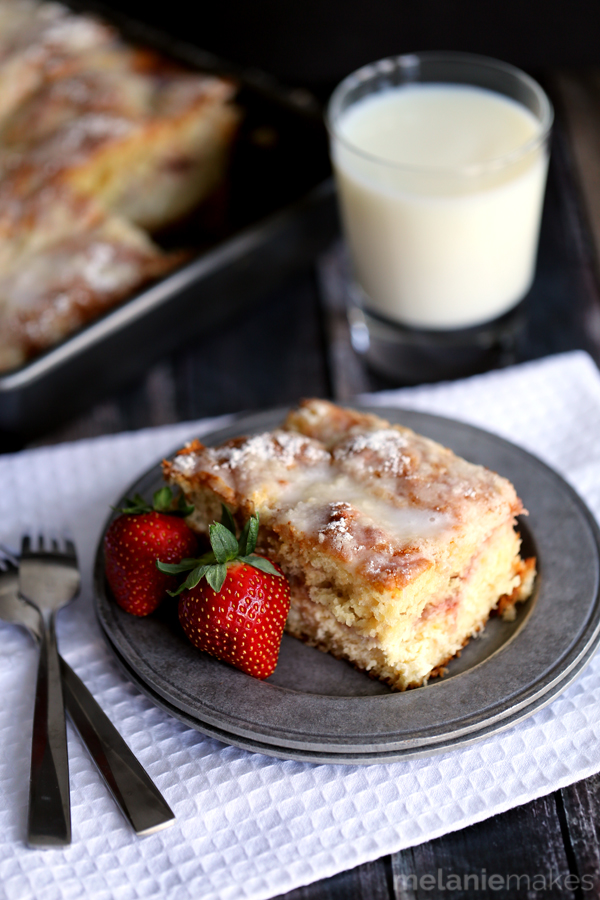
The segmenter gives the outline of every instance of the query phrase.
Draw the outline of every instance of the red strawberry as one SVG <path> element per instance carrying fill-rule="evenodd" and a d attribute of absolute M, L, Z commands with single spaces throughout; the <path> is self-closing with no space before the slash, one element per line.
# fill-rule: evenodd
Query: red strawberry
<path fill-rule="evenodd" d="M 154 507 L 150 507 L 141 496 L 135 495 L 133 502 L 128 500 L 122 514 L 112 522 L 107 531 L 104 539 L 105 571 L 108 582 L 118 604 L 126 611 L 138 616 L 144 616 L 153 612 L 171 589 L 176 589 L 177 582 L 174 576 L 160 572 L 155 565 L 157 557 L 169 563 L 176 563 L 197 553 L 199 541 L 182 517 L 192 511 L 192 507 L 186 507 L 181 496 L 177 509 L 172 509 L 172 494 L 170 488 L 164 488 L 154 494 Z"/>
<path fill-rule="evenodd" d="M 226 577 L 221 590 L 217 592 L 204 580 L 196 587 L 183 593 L 179 603 L 179 619 L 185 633 L 195 646 L 257 678 L 264 679 L 271 675 L 276 667 L 282 635 L 289 608 L 289 585 L 285 577 L 268 574 L 239 561 L 228 567 Z"/>
<path fill-rule="evenodd" d="M 259 520 L 255 516 L 247 523 L 238 542 L 235 536 L 235 526 L 229 512 L 224 507 L 224 522 L 210 526 L 211 552 L 197 560 L 186 560 L 178 566 L 157 565 L 162 571 L 169 572 L 193 570 L 176 593 L 183 592 L 179 604 L 179 618 L 185 634 L 195 646 L 257 678 L 264 679 L 272 674 L 276 666 L 282 635 L 290 604 L 289 584 L 282 571 L 267 559 L 254 553 Z"/>

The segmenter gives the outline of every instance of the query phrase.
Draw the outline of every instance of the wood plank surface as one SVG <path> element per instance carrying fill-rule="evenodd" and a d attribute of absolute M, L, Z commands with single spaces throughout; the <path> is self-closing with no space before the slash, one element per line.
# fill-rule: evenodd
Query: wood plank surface
<path fill-rule="evenodd" d="M 489 896 L 509 897 L 513 900 L 536 900 L 540 898 L 574 900 L 579 880 L 570 870 L 554 796 L 550 795 L 477 824 L 394 855 L 392 859 L 394 894 L 395 900 L 421 900 L 434 896 L 447 896 L 455 900 L 477 900 Z"/>
<path fill-rule="evenodd" d="M 579 192 L 585 212 L 591 240 L 594 248 L 596 262 L 600 261 L 600 70 L 596 68 L 588 68 L 583 70 L 564 70 L 553 73 L 549 81 L 559 116 L 564 122 L 567 130 Z"/>
<path fill-rule="evenodd" d="M 365 864 L 316 883 L 290 891 L 284 895 L 280 895 L 276 900 L 394 900 L 391 867 L 391 861 L 389 857 L 380 860 Z"/>
<path fill-rule="evenodd" d="M 588 897 L 600 897 L 600 773 L 559 791 L 559 802 L 562 807 L 565 827 L 566 851 L 569 858 L 571 867 L 580 880 Z"/>

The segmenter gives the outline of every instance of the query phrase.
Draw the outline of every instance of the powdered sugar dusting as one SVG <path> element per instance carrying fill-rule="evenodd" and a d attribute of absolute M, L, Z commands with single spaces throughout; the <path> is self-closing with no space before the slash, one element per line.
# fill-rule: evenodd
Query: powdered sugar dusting
<path fill-rule="evenodd" d="M 196 467 L 197 463 L 196 455 L 189 453 L 182 453 L 173 460 L 172 467 L 176 470 L 187 476 L 191 475 Z"/>
<path fill-rule="evenodd" d="M 382 559 L 372 562 L 379 571 L 389 564 L 389 556 L 407 546 L 422 549 L 428 542 L 453 529 L 455 522 L 450 512 L 409 501 L 394 487 L 381 491 L 382 479 L 369 476 L 367 466 L 377 467 L 378 473 L 385 472 L 385 481 L 405 481 L 408 464 L 414 465 L 414 460 L 404 452 L 410 443 L 402 433 L 392 429 L 379 429 L 354 435 L 330 453 L 319 441 L 296 432 L 277 430 L 234 440 L 215 448 L 204 448 L 201 453 L 175 457 L 174 466 L 185 475 L 192 476 L 195 471 L 211 473 L 235 491 L 240 503 L 249 498 L 260 505 L 268 520 L 286 522 L 299 534 L 311 537 L 348 561 L 367 563 L 376 539 Z M 352 464 L 354 460 L 358 466 L 358 472 Z"/>
<path fill-rule="evenodd" d="M 57 170 L 87 161 L 89 154 L 104 143 L 124 138 L 135 130 L 135 123 L 123 117 L 101 113 L 89 113 L 78 117 L 72 121 L 67 123 L 50 137 L 31 150 L 31 159 L 40 164 Z"/>
<path fill-rule="evenodd" d="M 267 432 L 256 435 L 250 438 L 241 446 L 231 446 L 222 448 L 218 451 L 220 460 L 225 463 L 231 468 L 235 468 L 254 463 L 276 463 L 289 469 L 297 465 L 300 460 L 305 464 L 314 464 L 329 460 L 329 455 L 319 443 L 299 434 L 277 430 L 271 433 Z"/>
<path fill-rule="evenodd" d="M 406 474 L 411 468 L 411 457 L 406 451 L 408 444 L 406 437 L 396 429 L 377 429 L 354 435 L 334 451 L 334 457 L 340 459 L 350 457 L 359 457 L 354 463 L 358 462 L 368 472 L 376 471 L 391 477 L 399 477 Z"/>
<path fill-rule="evenodd" d="M 404 563 L 399 557 L 390 562 L 394 555 L 402 552 L 408 547 L 420 554 L 428 541 L 452 530 L 455 523 L 451 515 L 431 509 L 421 509 L 411 505 L 398 506 L 393 502 L 373 493 L 366 484 L 331 466 L 325 471 L 318 468 L 311 473 L 304 472 L 305 478 L 292 484 L 281 495 L 276 507 L 270 515 L 291 525 L 297 534 L 309 537 L 314 536 L 320 545 L 326 545 L 330 551 L 340 556 L 348 563 L 366 566 L 371 558 L 378 571 L 400 571 Z"/>
<path fill-rule="evenodd" d="M 379 552 L 372 553 L 365 568 L 365 574 L 370 575 L 377 579 L 385 575 L 389 574 L 409 576 L 415 565 L 415 556 L 412 554 L 402 555 L 394 554 L 394 549 L 391 545 L 387 548 L 380 548 Z"/>
<path fill-rule="evenodd" d="M 279 431 L 261 433 L 247 438 L 233 440 L 218 447 L 204 447 L 200 454 L 194 453 L 177 456 L 173 462 L 174 468 L 189 478 L 197 471 L 208 471 L 224 479 L 231 485 L 235 484 L 241 493 L 247 495 L 257 488 L 269 488 L 271 494 L 280 494 L 289 483 L 310 479 L 316 468 L 329 471 L 330 455 L 318 442 L 299 434 Z M 323 478 L 323 470 L 318 477 Z"/>
<path fill-rule="evenodd" d="M 320 528 L 318 532 L 318 539 L 321 544 L 328 538 L 329 538 L 334 548 L 342 554 L 344 550 L 357 549 L 365 549 L 356 547 L 357 542 L 349 529 L 346 516 L 351 516 L 354 512 L 353 507 L 349 504 L 341 501 L 330 504 L 331 520 L 325 525 Z"/>

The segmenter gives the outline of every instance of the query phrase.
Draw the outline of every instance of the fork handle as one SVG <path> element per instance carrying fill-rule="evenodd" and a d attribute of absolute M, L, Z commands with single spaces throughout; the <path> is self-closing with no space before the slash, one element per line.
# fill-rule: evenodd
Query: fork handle
<path fill-rule="evenodd" d="M 71 828 L 69 782 L 66 729 L 63 697 L 53 613 L 42 613 L 40 617 L 42 627 L 33 726 L 28 828 L 28 845 L 37 848 L 54 847 L 68 845 L 71 841 Z"/>
<path fill-rule="evenodd" d="M 60 662 L 66 706 L 69 716 L 121 811 L 138 835 L 150 834 L 170 825 L 175 819 L 174 814 L 148 775 L 117 730 L 80 679 L 61 657 Z"/>

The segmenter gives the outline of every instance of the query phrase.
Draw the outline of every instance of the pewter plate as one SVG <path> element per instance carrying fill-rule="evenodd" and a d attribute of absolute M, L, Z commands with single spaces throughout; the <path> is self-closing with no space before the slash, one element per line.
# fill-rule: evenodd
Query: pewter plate
<path fill-rule="evenodd" d="M 417 412 L 379 408 L 374 411 L 441 442 L 469 460 L 485 465 L 512 480 L 530 515 L 520 523 L 525 553 L 537 555 L 539 572 L 533 597 L 519 608 L 514 623 L 491 619 L 481 637 L 471 641 L 443 679 L 432 680 L 427 686 L 398 694 L 340 661 L 285 636 L 276 673 L 263 683 L 196 650 L 187 642 L 178 624 L 175 604 L 165 603 L 155 615 L 141 619 L 126 614 L 113 602 L 104 578 L 102 540 L 98 547 L 95 578 L 97 614 L 108 643 L 125 672 L 150 699 L 186 723 L 222 741 L 275 756 L 321 762 L 372 763 L 437 752 L 484 737 L 529 716 L 563 690 L 587 663 L 600 640 L 600 563 L 598 527 L 583 502 L 558 474 L 527 452 L 491 434 L 462 423 Z M 270 429 L 282 421 L 285 409 L 240 418 L 231 426 L 202 439 L 215 445 L 233 436 Z M 146 473 L 126 492 L 149 495 L 162 483 L 159 464 Z"/>

